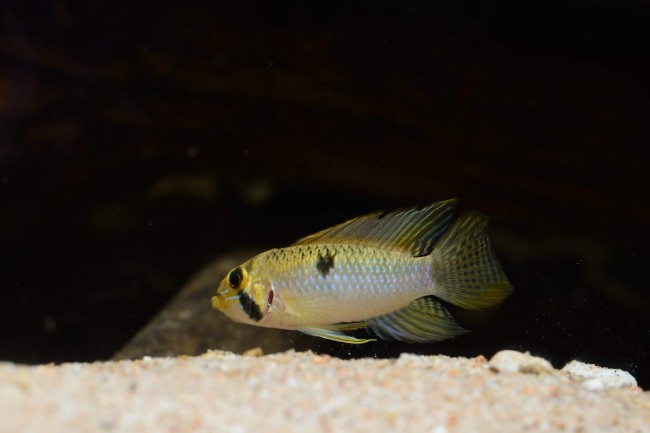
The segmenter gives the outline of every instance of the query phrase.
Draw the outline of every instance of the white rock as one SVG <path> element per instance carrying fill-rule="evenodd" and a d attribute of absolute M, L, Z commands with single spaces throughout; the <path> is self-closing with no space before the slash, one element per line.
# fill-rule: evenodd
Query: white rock
<path fill-rule="evenodd" d="M 495 354 L 489 361 L 489 366 L 493 369 L 499 372 L 515 372 L 531 374 L 545 374 L 552 373 L 554 370 L 550 362 L 542 358 L 533 356 L 528 353 L 523 353 L 511 350 L 504 350 Z"/>
<path fill-rule="evenodd" d="M 575 379 L 581 380 L 590 379 L 598 379 L 606 387 L 616 387 L 637 386 L 637 381 L 631 374 L 623 370 L 607 368 L 585 363 L 575 360 L 566 364 L 561 371 L 566 374 Z"/>
<path fill-rule="evenodd" d="M 585 380 L 582 384 L 582 387 L 590 391 L 597 391 L 601 390 L 605 388 L 605 385 L 602 380 L 595 378 Z"/>

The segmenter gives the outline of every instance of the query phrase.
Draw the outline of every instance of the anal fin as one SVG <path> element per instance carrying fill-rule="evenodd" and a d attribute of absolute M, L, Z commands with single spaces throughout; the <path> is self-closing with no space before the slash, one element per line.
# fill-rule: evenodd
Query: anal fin
<path fill-rule="evenodd" d="M 426 343 L 439 341 L 451 338 L 469 332 L 457 324 L 451 315 L 439 301 L 434 296 L 425 296 L 412 301 L 406 307 L 384 315 L 373 318 L 368 320 L 368 327 L 372 329 L 379 338 L 389 341 L 398 341 L 412 343 Z"/>
<path fill-rule="evenodd" d="M 358 339 L 346 334 L 341 330 L 335 329 L 338 325 L 332 325 L 325 327 L 309 327 L 299 328 L 298 331 L 313 336 L 344 343 L 353 344 L 362 344 L 374 341 L 377 339 Z M 360 327 L 359 325 L 351 325 L 346 328 L 345 326 L 339 327 L 345 329 L 356 329 Z"/>

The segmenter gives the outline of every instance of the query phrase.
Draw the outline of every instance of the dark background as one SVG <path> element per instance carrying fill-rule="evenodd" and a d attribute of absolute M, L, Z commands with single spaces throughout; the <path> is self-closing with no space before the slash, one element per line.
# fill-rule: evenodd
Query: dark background
<path fill-rule="evenodd" d="M 478 332 L 451 342 L 398 349 L 471 356 L 512 348 L 546 356 L 558 366 L 572 358 L 630 370 L 646 388 L 650 385 L 649 217 L 650 7 L 641 1 L 447 2 L 371 1 L 220 2 L 16 1 L 1 2 L 0 75 L 0 359 L 30 363 L 107 359 L 160 310 L 191 275 L 216 257 L 244 248 L 261 249 L 279 245 L 363 212 L 459 197 L 464 209 L 478 209 L 492 217 L 493 243 L 517 292 L 502 308 L 487 317 L 468 319 Z M 339 345 L 316 342 L 316 350 L 359 356 L 396 354 L 383 343 L 349 351 Z"/>

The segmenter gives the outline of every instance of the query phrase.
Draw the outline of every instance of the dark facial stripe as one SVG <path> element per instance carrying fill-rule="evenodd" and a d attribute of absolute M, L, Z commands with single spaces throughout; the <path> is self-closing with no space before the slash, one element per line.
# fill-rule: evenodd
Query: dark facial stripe
<path fill-rule="evenodd" d="M 239 301 L 245 313 L 253 320 L 257 322 L 262 319 L 262 315 L 261 311 L 259 307 L 250 296 L 249 294 L 244 291 L 240 291 L 238 295 Z"/>
<path fill-rule="evenodd" d="M 327 276 L 329 272 L 334 266 L 334 256 L 332 255 L 326 250 L 324 254 L 319 254 L 316 265 L 317 270 L 318 270 L 324 279 Z"/>

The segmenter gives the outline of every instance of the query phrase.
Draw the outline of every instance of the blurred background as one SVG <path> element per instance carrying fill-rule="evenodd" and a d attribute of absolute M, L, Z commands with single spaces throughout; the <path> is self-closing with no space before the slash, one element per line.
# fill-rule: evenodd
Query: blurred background
<path fill-rule="evenodd" d="M 571 358 L 630 370 L 644 387 L 650 387 L 650 254 L 648 250 L 650 133 L 650 5 L 635 0 L 514 2 L 420 1 L 196 1 L 192 2 L 116 1 L 5 1 L 1 1 L 0 67 L 0 359 L 26 363 L 108 360 L 169 303 L 196 271 L 211 272 L 213 260 L 235 261 L 270 247 L 286 245 L 294 239 L 365 212 L 459 197 L 462 209 L 477 209 L 491 216 L 493 243 L 516 292 L 501 308 L 488 314 L 458 318 L 477 332 L 462 338 L 433 345 L 392 345 L 381 343 L 352 348 L 282 331 L 280 343 L 264 351 L 294 347 L 342 356 L 394 356 L 401 351 L 474 356 L 511 348 L 545 356 L 558 367 Z M 232 329 L 217 312 L 210 312 L 218 329 L 193 351 L 225 347 L 218 342 Z M 241 349 L 256 347 L 254 328 L 235 325 L 251 333 Z"/>

